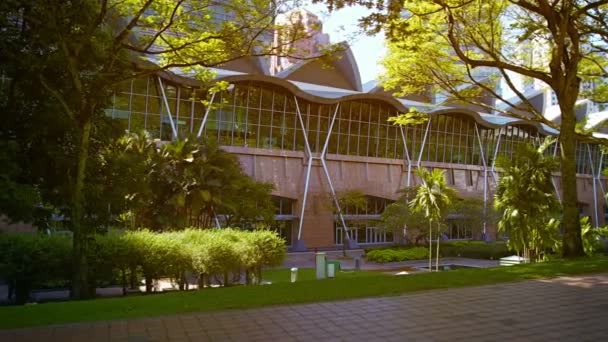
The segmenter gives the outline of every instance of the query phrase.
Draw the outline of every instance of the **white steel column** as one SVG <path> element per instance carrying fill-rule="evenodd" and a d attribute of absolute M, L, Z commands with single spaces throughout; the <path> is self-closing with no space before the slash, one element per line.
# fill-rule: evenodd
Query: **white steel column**
<path fill-rule="evenodd" d="M 605 204 L 608 208 L 608 198 L 606 197 L 606 193 L 602 183 L 601 180 L 602 166 L 603 164 L 604 152 L 601 152 L 599 166 L 598 164 L 597 180 L 600 187 L 600 191 L 602 192 L 602 196 L 604 199 Z"/>
<path fill-rule="evenodd" d="M 429 130 L 430 130 L 431 118 L 429 117 L 426 130 L 422 141 L 419 157 L 417 163 L 417 167 L 420 168 L 422 156 L 424 149 L 425 145 Z"/>
<path fill-rule="evenodd" d="M 171 112 L 166 95 L 164 89 L 163 83 L 160 76 L 157 76 L 157 77 L 163 100 L 169 119 L 173 135 L 173 140 L 178 139 L 178 136 L 175 124 L 173 120 Z M 162 124 L 162 114 L 161 116 L 161 126 Z"/>
<path fill-rule="evenodd" d="M 411 185 L 411 158 L 409 154 L 409 149 L 408 149 L 404 131 L 403 126 L 399 126 L 403 143 L 405 152 L 405 156 L 408 164 L 407 167 L 407 181 L 406 185 L 408 189 L 406 192 L 406 205 L 408 205 L 409 201 L 408 195 L 409 189 Z M 407 241 L 407 225 L 404 225 L 403 233 L 404 237 L 404 241 Z"/>
<path fill-rule="evenodd" d="M 197 134 L 197 138 L 200 137 L 203 131 L 203 129 L 205 125 L 211 108 L 213 104 L 214 98 L 216 94 L 217 93 L 213 93 L 211 97 L 210 101 L 207 107 Z"/>
<path fill-rule="evenodd" d="M 337 115 L 340 105 L 340 103 L 336 104 L 336 108 L 329 127 L 328 132 L 323 148 L 320 159 L 325 174 L 329 185 L 330 189 L 338 214 L 340 220 L 343 226 L 344 231 L 346 240 L 342 239 L 343 245 L 348 240 L 350 240 L 348 229 L 344 219 L 338 199 L 334 189 L 328 169 L 326 163 L 325 157 L 326 155 L 331 134 Z"/>
<path fill-rule="evenodd" d="M 411 185 L 411 158 L 409 154 L 409 150 L 406 143 L 405 134 L 403 130 L 403 126 L 399 126 L 400 130 L 402 139 L 404 146 L 405 152 L 405 156 L 408 163 L 407 174 L 407 184 L 406 182 L 408 189 Z"/>
<path fill-rule="evenodd" d="M 306 151 L 308 155 L 308 162 L 305 183 L 302 205 L 301 213 L 299 222 L 298 233 L 298 240 L 301 240 L 301 236 L 304 216 L 305 209 L 306 207 L 307 195 L 309 187 L 310 176 L 313 158 L 311 149 L 308 140 L 306 128 L 304 124 L 299 106 L 296 95 L 294 99 L 296 107 L 296 113 L 298 117 L 301 127 L 304 138 L 305 143 Z"/>
<path fill-rule="evenodd" d="M 557 185 L 555 181 L 555 177 L 552 176 L 551 178 L 556 194 L 558 201 L 559 202 L 561 203 L 562 202 L 561 197 L 561 195 L 558 188 L 557 189 Z M 556 157 L 557 157 L 557 151 L 560 145 L 559 141 L 557 140 L 556 139 L 555 146 L 553 156 Z"/>
<path fill-rule="evenodd" d="M 595 223 L 595 227 L 599 227 L 599 215 L 598 211 L 597 194 L 597 188 L 595 171 L 593 163 L 593 157 L 592 159 L 591 149 L 589 144 L 587 144 L 587 149 L 589 160 L 591 166 L 591 170 L 593 179 L 593 201 L 594 205 Z"/>
<path fill-rule="evenodd" d="M 486 220 L 487 216 L 487 184 L 488 186 L 487 175 L 488 171 L 487 162 L 486 162 L 481 139 L 477 123 L 475 121 L 475 130 L 480 150 L 480 154 L 484 167 L 484 187 L 483 189 L 484 193 L 484 197 L 483 220 L 483 233 L 485 238 L 487 228 L 487 224 Z"/>
<path fill-rule="evenodd" d="M 500 134 L 502 130 L 500 127 L 498 131 L 499 135 L 495 151 L 494 153 L 494 157 L 492 161 L 491 171 L 493 175 L 496 184 L 497 184 L 498 178 L 496 174 L 495 169 L 496 160 L 498 157 L 499 148 L 502 136 L 502 134 Z"/>

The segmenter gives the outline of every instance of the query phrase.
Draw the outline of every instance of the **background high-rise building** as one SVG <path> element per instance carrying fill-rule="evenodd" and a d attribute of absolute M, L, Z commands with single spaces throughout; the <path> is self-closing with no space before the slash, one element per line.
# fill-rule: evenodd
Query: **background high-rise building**
<path fill-rule="evenodd" d="M 329 35 L 323 32 L 323 24 L 319 17 L 306 9 L 300 8 L 286 13 L 278 18 L 276 23 L 285 29 L 275 31 L 274 40 L 275 46 L 279 47 L 287 56 L 275 56 L 271 58 L 271 69 L 270 74 L 274 75 L 284 70 L 297 63 L 303 59 L 320 55 L 324 47 L 329 44 Z M 293 35 L 306 38 L 293 41 Z"/>

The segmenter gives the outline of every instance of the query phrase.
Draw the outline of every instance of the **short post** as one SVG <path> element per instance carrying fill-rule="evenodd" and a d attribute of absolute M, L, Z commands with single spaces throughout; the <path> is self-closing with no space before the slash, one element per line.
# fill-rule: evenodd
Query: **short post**
<path fill-rule="evenodd" d="M 359 271 L 361 266 L 360 267 L 360 262 L 361 260 L 359 256 L 357 256 L 354 258 L 355 264 L 355 270 Z"/>
<path fill-rule="evenodd" d="M 328 263 L 327 266 L 327 277 L 330 278 L 334 278 L 335 276 L 335 264 L 331 263 Z"/>
<path fill-rule="evenodd" d="M 319 252 L 315 254 L 316 264 L 316 279 L 325 279 L 326 277 L 326 263 L 325 265 L 326 259 L 326 254 L 323 252 Z"/>
<path fill-rule="evenodd" d="M 291 268 L 291 282 L 293 283 L 297 281 L 297 276 L 298 268 L 297 268 L 293 267 L 295 268 Z"/>

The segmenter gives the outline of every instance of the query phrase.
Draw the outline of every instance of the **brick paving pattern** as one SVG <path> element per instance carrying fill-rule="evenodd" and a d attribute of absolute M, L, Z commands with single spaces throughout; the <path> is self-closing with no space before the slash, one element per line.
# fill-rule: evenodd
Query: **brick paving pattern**
<path fill-rule="evenodd" d="M 114 341 L 137 342 L 160 341 L 412 341 L 608 341 L 608 274 L 603 274 L 465 288 L 428 291 L 392 297 L 369 298 L 344 301 L 270 307 L 254 309 L 178 315 L 153 318 L 85 323 L 6 331 L 0 331 L 0 341 Z"/>

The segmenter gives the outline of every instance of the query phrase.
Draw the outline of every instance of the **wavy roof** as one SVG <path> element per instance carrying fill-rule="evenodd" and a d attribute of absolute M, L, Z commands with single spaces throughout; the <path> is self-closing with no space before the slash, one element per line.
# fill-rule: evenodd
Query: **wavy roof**
<path fill-rule="evenodd" d="M 265 75 L 255 75 L 217 69 L 217 76 L 215 81 L 224 81 L 232 83 L 249 82 L 258 82 L 271 84 L 285 89 L 296 96 L 312 102 L 323 104 L 332 104 L 352 100 L 374 100 L 384 102 L 392 106 L 399 112 L 408 112 L 411 107 L 430 116 L 455 114 L 453 115 L 466 115 L 482 126 L 489 128 L 498 128 L 510 125 L 524 125 L 536 128 L 539 133 L 546 135 L 558 135 L 559 131 L 544 124 L 505 116 L 501 116 L 477 112 L 469 109 L 442 106 L 410 100 L 396 98 L 385 94 L 377 93 L 368 93 L 291 80 Z M 200 82 L 193 79 L 179 70 L 173 70 L 162 75 L 173 82 L 194 86 L 201 86 Z"/>
<path fill-rule="evenodd" d="M 337 52 L 331 60 L 331 66 L 333 70 L 329 69 L 319 60 L 315 59 L 307 60 L 303 60 L 289 67 L 275 75 L 276 77 L 295 81 L 306 81 L 312 78 L 321 85 L 328 86 L 335 86 L 346 85 L 348 89 L 360 92 L 363 91 L 358 66 L 351 50 L 344 41 L 341 45 L 347 48 Z M 317 77 L 322 74 L 325 77 Z"/>

